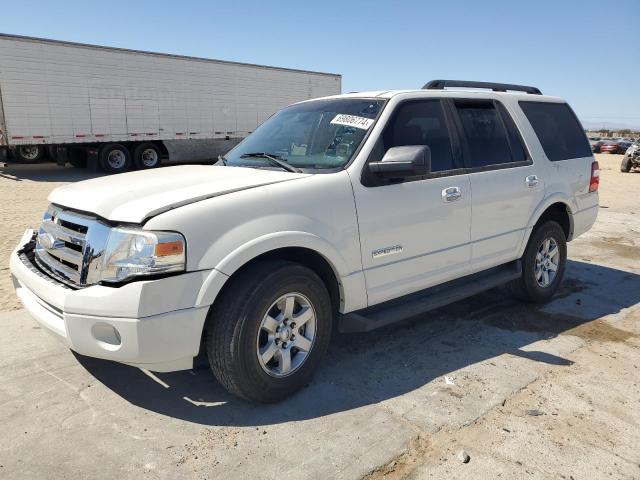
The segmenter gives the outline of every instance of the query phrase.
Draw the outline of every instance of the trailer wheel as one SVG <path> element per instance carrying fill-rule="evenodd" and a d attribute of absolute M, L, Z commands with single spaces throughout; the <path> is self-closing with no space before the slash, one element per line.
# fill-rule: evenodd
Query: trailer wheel
<path fill-rule="evenodd" d="M 16 159 L 23 163 L 34 163 L 40 160 L 44 155 L 44 147 L 41 145 L 21 145 L 16 148 L 15 153 Z"/>
<path fill-rule="evenodd" d="M 127 171 L 131 165 L 131 160 L 129 151 L 124 145 L 113 143 L 102 145 L 99 154 L 99 164 L 104 171 L 108 173 L 121 173 Z"/>
<path fill-rule="evenodd" d="M 134 166 L 138 169 L 148 169 L 160 166 L 162 154 L 159 148 L 154 143 L 144 143 L 137 146 L 134 151 Z"/>

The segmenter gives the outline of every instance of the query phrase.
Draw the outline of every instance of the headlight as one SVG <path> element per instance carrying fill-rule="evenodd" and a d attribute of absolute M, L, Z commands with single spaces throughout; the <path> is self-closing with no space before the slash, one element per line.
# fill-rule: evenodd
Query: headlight
<path fill-rule="evenodd" d="M 105 250 L 101 273 L 101 280 L 105 282 L 121 282 L 135 277 L 181 271 L 185 271 L 185 239 L 181 234 L 173 232 L 156 232 L 120 227 L 111 229 Z"/>

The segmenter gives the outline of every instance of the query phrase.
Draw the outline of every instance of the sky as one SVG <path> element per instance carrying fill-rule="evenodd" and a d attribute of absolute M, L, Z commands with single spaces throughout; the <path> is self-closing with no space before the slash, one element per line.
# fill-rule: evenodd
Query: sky
<path fill-rule="evenodd" d="M 534 85 L 547 94 L 566 98 L 587 127 L 640 127 L 640 0 L 576 1 L 571 0 L 397 1 L 356 0 L 182 1 L 64 0 L 60 1 L 0 0 L 0 32 L 117 47 L 336 73 L 343 75 L 343 92 L 355 91 L 418 88 L 431 79 L 479 80 Z"/>

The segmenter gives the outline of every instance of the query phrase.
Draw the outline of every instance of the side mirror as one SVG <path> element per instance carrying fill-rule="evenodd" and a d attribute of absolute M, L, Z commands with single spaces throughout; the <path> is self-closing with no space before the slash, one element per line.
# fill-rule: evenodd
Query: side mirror
<path fill-rule="evenodd" d="M 389 148 L 380 162 L 369 162 L 369 170 L 380 177 L 388 179 L 403 179 L 409 177 L 425 175 L 431 172 L 431 158 L 430 147 L 423 145 L 415 145 L 410 146 L 401 146 Z"/>

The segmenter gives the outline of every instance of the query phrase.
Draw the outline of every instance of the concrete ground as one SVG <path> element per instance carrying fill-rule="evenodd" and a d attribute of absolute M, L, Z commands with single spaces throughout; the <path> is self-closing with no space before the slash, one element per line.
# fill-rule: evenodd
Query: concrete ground
<path fill-rule="evenodd" d="M 134 368 L 74 355 L 35 324 L 21 309 L 0 312 L 0 478 L 159 478 L 351 478 L 558 478 L 563 479 L 640 478 L 640 249 L 640 221 L 636 195 L 640 190 L 640 174 L 620 174 L 620 156 L 602 156 L 601 213 L 593 230 L 570 244 L 567 275 L 557 299 L 543 307 L 520 304 L 499 288 L 436 311 L 405 324 L 362 335 L 344 335 L 335 339 L 325 363 L 312 383 L 298 395 L 278 405 L 254 406 L 231 397 L 217 384 L 204 363 L 191 371 L 155 375 Z M 0 172 L 1 224 L 16 202 L 5 202 L 11 191 L 23 196 L 20 180 L 25 183 L 31 200 L 45 207 L 43 181 L 20 177 L 36 175 L 37 168 Z M 469 456 L 467 464 L 460 460 L 462 450 Z M 2 300 L 13 309 L 13 297 Z M 26 219 L 36 214 L 22 212 Z"/>

